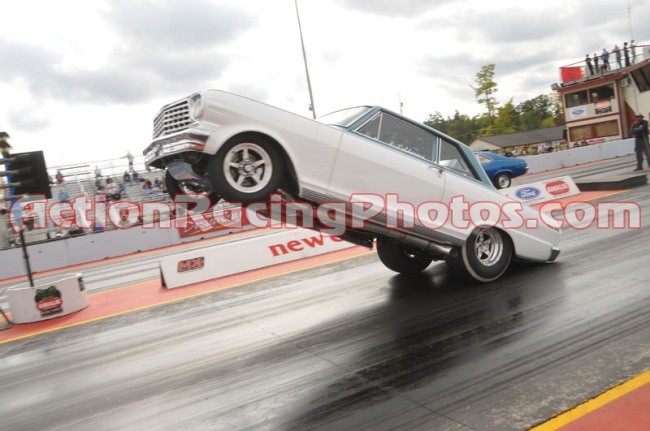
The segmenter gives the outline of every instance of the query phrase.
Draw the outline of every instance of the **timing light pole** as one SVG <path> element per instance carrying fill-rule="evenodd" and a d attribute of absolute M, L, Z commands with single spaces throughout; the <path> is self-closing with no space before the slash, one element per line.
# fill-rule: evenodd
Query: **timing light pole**
<path fill-rule="evenodd" d="M 310 110 L 312 113 L 314 120 L 316 117 L 316 112 L 313 97 L 312 89 L 310 79 L 308 66 L 306 53 L 302 31 L 299 12 L 298 7 L 298 0 L 295 0 L 295 5 L 297 17 L 298 26 L 302 48 L 303 58 L 304 62 L 307 81 L 308 88 L 310 99 Z"/>

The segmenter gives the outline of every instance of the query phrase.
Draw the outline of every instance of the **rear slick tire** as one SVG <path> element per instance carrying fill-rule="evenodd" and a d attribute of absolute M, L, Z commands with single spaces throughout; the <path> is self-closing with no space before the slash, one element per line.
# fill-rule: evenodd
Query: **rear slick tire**
<path fill-rule="evenodd" d="M 405 250 L 391 241 L 382 239 L 377 239 L 377 253 L 382 263 L 388 268 L 396 272 L 403 274 L 415 274 L 421 272 L 429 266 L 433 259 L 425 255 L 414 254 Z"/>
<path fill-rule="evenodd" d="M 510 238 L 503 232 L 495 228 L 477 228 L 470 234 L 465 243 L 461 248 L 458 256 L 448 258 L 447 262 L 449 267 L 453 273 L 483 283 L 488 283 L 496 280 L 501 277 L 508 267 L 512 259 L 513 253 L 513 247 Z"/>

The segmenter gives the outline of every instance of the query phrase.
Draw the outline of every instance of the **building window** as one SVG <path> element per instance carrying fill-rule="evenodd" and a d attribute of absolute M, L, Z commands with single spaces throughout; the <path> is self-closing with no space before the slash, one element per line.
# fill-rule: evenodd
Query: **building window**
<path fill-rule="evenodd" d="M 570 139 L 573 141 L 577 141 L 583 138 L 588 139 L 599 138 L 619 135 L 618 121 L 614 120 L 609 121 L 580 126 L 572 127 L 570 129 Z"/>
<path fill-rule="evenodd" d="M 587 90 L 580 91 L 566 94 L 565 98 L 566 100 L 566 106 L 570 108 L 573 107 L 584 105 L 588 103 L 588 99 Z"/>
<path fill-rule="evenodd" d="M 601 137 L 614 136 L 619 134 L 618 123 L 615 119 L 614 121 L 610 121 L 594 124 L 594 137 Z"/>
<path fill-rule="evenodd" d="M 592 139 L 592 129 L 591 125 L 586 125 L 582 126 L 570 127 L 570 134 L 571 140 L 575 141 L 579 140 L 583 138 L 588 139 Z"/>
<path fill-rule="evenodd" d="M 590 89 L 591 101 L 593 103 L 600 101 L 614 99 L 614 88 L 613 84 L 609 84 L 601 86 Z"/>

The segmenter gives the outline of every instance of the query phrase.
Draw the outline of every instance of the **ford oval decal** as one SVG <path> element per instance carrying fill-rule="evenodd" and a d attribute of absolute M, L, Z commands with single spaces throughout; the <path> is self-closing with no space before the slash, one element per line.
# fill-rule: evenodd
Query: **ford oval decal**
<path fill-rule="evenodd" d="M 516 195 L 519 199 L 526 200 L 534 199 L 535 198 L 540 195 L 541 191 L 538 189 L 534 187 L 525 187 L 518 190 L 517 189 Z"/>
<path fill-rule="evenodd" d="M 571 113 L 576 116 L 579 115 L 581 115 L 585 113 L 585 109 L 583 108 L 574 108 Z"/>

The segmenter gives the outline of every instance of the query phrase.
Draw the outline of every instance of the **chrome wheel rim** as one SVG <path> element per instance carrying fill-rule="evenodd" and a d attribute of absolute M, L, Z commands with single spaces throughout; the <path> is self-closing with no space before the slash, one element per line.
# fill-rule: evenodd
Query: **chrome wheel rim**
<path fill-rule="evenodd" d="M 254 193 L 263 189 L 270 182 L 273 170 L 271 158 L 268 152 L 259 145 L 251 143 L 239 143 L 229 150 L 225 157 L 223 166 L 225 177 L 230 186 L 239 192 L 244 193 Z"/>
<path fill-rule="evenodd" d="M 502 256 L 504 249 L 504 244 L 502 236 L 498 232 L 493 229 L 488 230 L 480 230 L 474 243 L 474 249 L 476 257 L 481 264 L 485 266 L 492 266 L 499 262 Z"/>
<path fill-rule="evenodd" d="M 498 179 L 498 183 L 500 187 L 501 188 L 505 188 L 509 187 L 510 183 L 510 181 L 509 177 L 505 175 L 501 175 Z"/>

